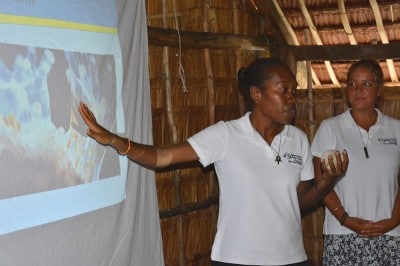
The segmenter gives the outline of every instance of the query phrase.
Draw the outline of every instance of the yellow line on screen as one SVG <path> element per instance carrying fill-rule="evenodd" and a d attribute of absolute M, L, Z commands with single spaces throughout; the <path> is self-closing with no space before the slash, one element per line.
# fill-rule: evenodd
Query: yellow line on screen
<path fill-rule="evenodd" d="M 0 14 L 0 23 L 7 24 L 15 24 L 35 26 L 40 26 L 60 28 L 86 31 L 110 34 L 118 34 L 118 29 L 113 27 L 98 26 L 89 24 L 79 23 L 62 20 L 51 19 L 45 18 L 41 18 L 25 16 L 21 16 L 5 14 Z"/>

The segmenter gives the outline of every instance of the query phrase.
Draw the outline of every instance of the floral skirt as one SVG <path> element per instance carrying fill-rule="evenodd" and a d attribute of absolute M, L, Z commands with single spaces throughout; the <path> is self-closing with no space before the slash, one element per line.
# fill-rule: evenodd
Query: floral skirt
<path fill-rule="evenodd" d="M 386 235 L 374 238 L 366 238 L 360 237 L 356 234 L 348 234 L 344 235 L 324 235 L 324 241 L 323 264 L 325 266 L 400 266 L 400 237 L 388 236 Z"/>

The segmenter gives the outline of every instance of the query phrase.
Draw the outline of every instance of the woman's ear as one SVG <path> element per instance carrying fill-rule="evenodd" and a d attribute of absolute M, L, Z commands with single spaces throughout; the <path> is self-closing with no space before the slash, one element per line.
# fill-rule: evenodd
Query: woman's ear
<path fill-rule="evenodd" d="M 378 88 L 377 96 L 376 98 L 375 107 L 380 108 L 384 101 L 384 91 L 383 87 L 379 87 L 381 88 Z"/>
<path fill-rule="evenodd" d="M 383 86 L 380 86 L 378 89 L 377 97 L 378 95 L 378 97 L 382 95 L 383 91 Z"/>
<path fill-rule="evenodd" d="M 261 98 L 261 92 L 259 88 L 255 86 L 251 86 L 250 89 L 250 95 L 252 100 L 256 103 L 260 102 Z"/>

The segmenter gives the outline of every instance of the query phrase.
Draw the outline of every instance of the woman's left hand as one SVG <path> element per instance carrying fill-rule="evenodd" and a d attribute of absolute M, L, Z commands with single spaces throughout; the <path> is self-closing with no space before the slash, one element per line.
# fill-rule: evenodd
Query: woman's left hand
<path fill-rule="evenodd" d="M 322 178 L 317 182 L 326 184 L 331 185 L 337 182 L 339 178 L 343 176 L 343 174 L 347 171 L 348 163 L 348 156 L 346 151 L 344 150 L 340 155 L 340 151 L 335 153 L 336 164 L 333 159 L 334 158 L 329 157 L 328 159 L 329 167 L 327 167 L 326 162 L 322 161 L 321 162 L 322 174 Z"/>
<path fill-rule="evenodd" d="M 384 219 L 379 221 L 368 223 L 370 224 L 365 225 L 364 229 L 360 232 L 359 236 L 364 237 L 377 237 L 382 235 L 390 231 L 399 225 L 398 224 L 398 223 L 392 219 Z"/>

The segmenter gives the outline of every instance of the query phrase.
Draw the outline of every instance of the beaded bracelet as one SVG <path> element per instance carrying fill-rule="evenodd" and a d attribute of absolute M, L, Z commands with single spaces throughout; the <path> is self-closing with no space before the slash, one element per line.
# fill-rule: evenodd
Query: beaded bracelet
<path fill-rule="evenodd" d="M 119 154 L 121 155 L 125 155 L 130 151 L 131 147 L 131 143 L 130 139 L 126 139 L 128 140 L 128 147 L 126 151 L 122 152 L 118 151 Z"/>

